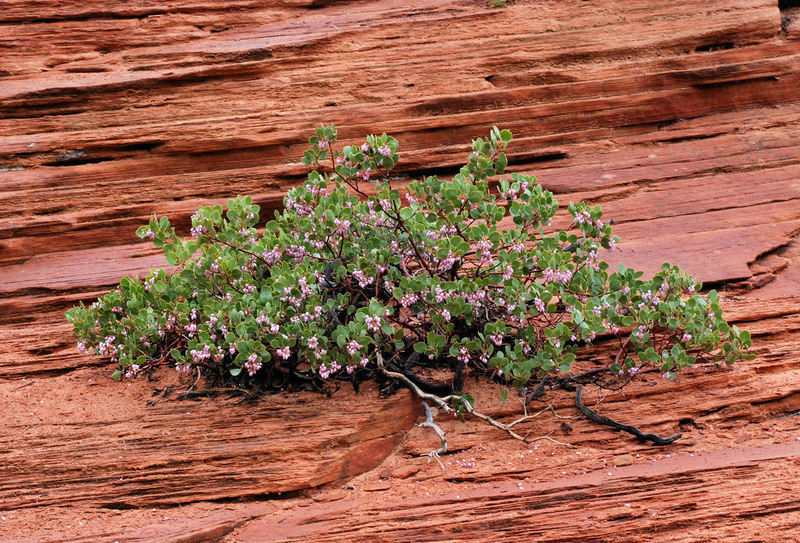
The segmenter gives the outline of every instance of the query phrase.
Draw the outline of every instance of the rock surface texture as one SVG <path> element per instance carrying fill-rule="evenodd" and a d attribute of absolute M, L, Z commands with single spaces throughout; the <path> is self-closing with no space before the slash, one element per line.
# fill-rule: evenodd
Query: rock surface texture
<path fill-rule="evenodd" d="M 800 6 L 790 0 L 629 0 L 511 0 L 496 9 L 484 0 L 226 1 L 5 0 L 0 11 L 0 386 L 4 414 L 0 429 L 0 541 L 517 541 L 790 541 L 800 537 L 800 68 Z M 509 170 L 532 173 L 564 203 L 583 199 L 602 204 L 624 242 L 608 259 L 653 272 L 668 260 L 723 291 L 728 319 L 752 331 L 757 359 L 729 368 L 693 368 L 673 383 L 647 376 L 622 391 L 585 399 L 604 414 L 666 435 L 680 430 L 685 437 L 666 449 L 651 447 L 587 421 L 540 415 L 523 430 L 531 436 L 547 435 L 573 448 L 543 440 L 525 446 L 484 425 L 438 419 L 449 434 L 452 453 L 442 458 L 447 471 L 419 456 L 437 446 L 434 436 L 415 426 L 420 410 L 407 392 L 382 400 L 375 390 L 340 390 L 329 399 L 308 393 L 278 395 L 253 404 L 223 398 L 179 402 L 176 392 L 191 385 L 165 373 L 129 384 L 111 383 L 108 363 L 79 357 L 62 313 L 72 304 L 99 296 L 126 274 L 142 273 L 164 261 L 132 232 L 153 213 L 168 214 L 184 233 L 195 207 L 250 193 L 268 214 L 307 171 L 298 161 L 311 129 L 335 122 L 344 141 L 356 141 L 368 132 L 388 132 L 401 140 L 401 177 L 453 173 L 466 156 L 469 141 L 496 125 L 514 131 Z M 510 421 L 521 408 L 513 397 L 502 407 L 490 386 L 471 382 L 484 411 Z M 563 416 L 575 416 L 571 396 L 551 390 L 543 400 Z M 599 344 L 586 362 L 607 360 L 609 351 Z"/>

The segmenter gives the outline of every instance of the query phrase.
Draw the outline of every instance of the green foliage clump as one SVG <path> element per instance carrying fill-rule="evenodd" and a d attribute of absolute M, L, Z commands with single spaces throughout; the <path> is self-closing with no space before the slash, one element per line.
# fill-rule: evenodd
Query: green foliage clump
<path fill-rule="evenodd" d="M 612 273 L 598 255 L 618 242 L 599 207 L 576 202 L 567 207 L 573 221 L 567 231 L 547 232 L 559 204 L 532 176 L 514 173 L 497 181 L 495 194 L 488 180 L 504 173 L 511 132 L 494 128 L 488 139 L 478 139 L 460 172 L 449 180 L 432 176 L 411 182 L 404 191 L 394 187 L 388 174 L 398 162 L 398 141 L 386 135 L 367 137 L 365 144 L 334 149 L 337 130 L 332 126 L 317 129 L 302 160 L 313 168 L 304 184 L 288 191 L 284 211 L 260 225 L 259 208 L 249 197 L 236 197 L 222 206 L 202 207 L 192 218 L 192 240 L 180 239 L 166 217 L 152 219 L 136 233 L 151 240 L 180 271 L 171 275 L 159 269 L 142 278 L 123 277 L 119 286 L 87 308 L 82 304 L 66 312 L 82 352 L 107 356 L 118 365 L 114 378 L 130 377 L 164 364 L 186 373 L 197 368 L 210 377 L 282 387 L 294 382 L 321 383 L 328 378 L 361 381 L 375 377 L 378 358 L 397 369 L 428 364 L 450 368 L 460 375 L 466 369 L 521 387 L 548 375 L 569 372 L 579 350 L 599 338 L 616 338 L 618 349 L 609 372 L 629 378 L 645 367 L 654 367 L 667 378 L 699 361 L 734 363 L 752 344 L 748 333 L 726 324 L 714 290 L 704 297 L 697 294 L 700 285 L 675 267 L 666 264 L 651 280 L 622 265 Z"/>

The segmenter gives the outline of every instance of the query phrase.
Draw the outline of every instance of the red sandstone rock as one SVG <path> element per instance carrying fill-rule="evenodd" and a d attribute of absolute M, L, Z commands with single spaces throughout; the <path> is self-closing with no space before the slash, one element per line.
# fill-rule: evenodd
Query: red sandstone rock
<path fill-rule="evenodd" d="M 794 493 L 799 472 L 800 346 L 800 97 L 798 7 L 779 11 L 777 0 L 697 0 L 680 3 L 516 0 L 503 9 L 489 9 L 482 0 L 209 2 L 8 1 L 0 12 L 0 396 L 6 400 L 0 442 L 0 538 L 22 541 L 114 541 L 413 540 L 623 540 L 790 539 L 800 520 Z M 668 450 L 641 445 L 628 436 L 573 419 L 570 434 L 555 433 L 574 450 L 543 440 L 528 448 L 485 425 L 439 418 L 454 453 L 441 458 L 447 470 L 407 456 L 424 454 L 439 444 L 426 430 L 413 427 L 418 407 L 407 394 L 380 401 L 374 391 L 264 398 L 252 405 L 219 400 L 180 402 L 150 395 L 154 387 L 177 386 L 173 378 L 127 385 L 109 382 L 106 362 L 77 356 L 63 313 L 70 305 L 99 296 L 126 274 L 141 274 L 164 261 L 132 232 L 153 213 L 167 214 L 183 233 L 196 207 L 251 193 L 267 215 L 280 206 L 283 192 L 306 174 L 298 159 L 312 127 L 335 121 L 345 142 L 372 132 L 389 132 L 401 140 L 401 177 L 450 172 L 464 160 L 470 141 L 497 125 L 514 131 L 510 170 L 532 173 L 563 202 L 584 199 L 601 204 L 624 241 L 609 259 L 652 272 L 667 260 L 726 290 L 726 316 L 754 333 L 756 360 L 729 368 L 695 368 L 671 384 L 650 377 L 603 399 L 598 411 L 656 432 L 685 434 Z M 470 382 L 488 413 L 510 421 L 520 408 L 514 397 L 501 407 L 491 386 Z M 562 422 L 544 414 L 525 427 L 532 437 L 545 435 Z M 323 485 L 336 499 L 272 496 Z M 574 415 L 570 395 L 549 393 L 547 398 L 561 415 Z M 610 350 L 600 343 L 580 363 L 606 363 Z M 364 493 L 385 470 L 393 477 L 375 493 Z M 608 468 L 621 455 L 632 455 L 633 465 Z"/>
<path fill-rule="evenodd" d="M 116 509 L 184 504 L 205 500 L 232 499 L 257 495 L 278 495 L 346 480 L 375 467 L 395 448 L 421 410 L 408 392 L 381 402 L 375 389 L 356 396 L 351 389 L 339 391 L 322 405 L 318 395 L 310 393 L 276 395 L 262 402 L 246 403 L 236 400 L 183 401 L 150 393 L 155 385 L 143 382 L 131 387 L 93 389 L 86 386 L 89 380 L 106 381 L 102 373 L 85 371 L 60 377 L 34 378 L 29 386 L 20 386 L 19 381 L 3 381 L 3 397 L 16 408 L 6 416 L 0 439 L 0 500 L 6 510 L 48 507 L 88 507 Z M 162 372 L 157 387 L 181 387 Z M 105 405 L 91 407 L 92 400 Z"/>

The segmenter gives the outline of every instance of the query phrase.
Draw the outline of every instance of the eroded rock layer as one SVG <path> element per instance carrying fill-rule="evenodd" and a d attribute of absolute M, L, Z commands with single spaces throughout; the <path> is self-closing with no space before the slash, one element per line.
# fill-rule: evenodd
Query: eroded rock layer
<path fill-rule="evenodd" d="M 786 541 L 800 530 L 800 514 L 794 499 L 800 451 L 800 114 L 800 7 L 776 0 L 610 1 L 481 0 L 206 2 L 8 1 L 0 12 L 0 366 L 0 390 L 6 410 L 0 432 L 0 540 L 125 541 L 404 540 L 638 540 L 759 539 Z M 539 417 L 527 428 L 531 436 L 548 434 L 574 449 L 543 440 L 526 447 L 476 423 L 442 420 L 454 452 L 443 458 L 447 471 L 418 457 L 437 445 L 433 437 L 413 425 L 418 409 L 407 393 L 387 400 L 372 392 L 270 397 L 254 405 L 229 400 L 177 401 L 174 393 L 191 385 L 169 377 L 123 385 L 110 383 L 107 363 L 78 356 L 62 313 L 72 304 L 99 296 L 124 276 L 164 265 L 162 257 L 132 234 L 153 213 L 168 214 L 183 233 L 196 207 L 251 193 L 267 215 L 280 207 L 283 192 L 306 175 L 299 158 L 312 128 L 335 122 L 345 143 L 371 132 L 390 132 L 402 142 L 398 184 L 424 174 L 451 175 L 465 158 L 471 140 L 495 125 L 514 131 L 509 170 L 533 173 L 563 203 L 580 198 L 601 204 L 624 242 L 608 259 L 653 272 L 666 260 L 681 266 L 708 284 L 723 288 L 729 318 L 754 332 L 756 360 L 729 369 L 695 368 L 673 384 L 649 377 L 601 400 L 603 414 L 685 438 L 668 450 L 652 448 L 584 421 Z M 475 382 L 486 410 L 511 421 L 520 406 L 497 404 L 493 391 Z M 569 395 L 551 393 L 546 399 L 561 415 L 574 416 Z M 601 344 L 585 362 L 604 362 L 608 353 Z"/>

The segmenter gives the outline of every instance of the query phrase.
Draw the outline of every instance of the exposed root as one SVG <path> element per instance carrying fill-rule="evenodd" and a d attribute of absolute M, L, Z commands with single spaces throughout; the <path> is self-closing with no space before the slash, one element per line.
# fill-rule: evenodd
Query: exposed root
<path fill-rule="evenodd" d="M 642 441 L 649 441 L 656 445 L 668 445 L 680 438 L 682 434 L 678 433 L 668 437 L 664 438 L 652 433 L 644 433 L 636 427 L 628 425 L 615 421 L 608 417 L 600 415 L 583 404 L 582 399 L 582 385 L 577 385 L 576 390 L 575 402 L 576 406 L 581 413 L 589 419 L 596 423 L 609 426 L 616 429 L 624 431 L 633 435 Z"/>
<path fill-rule="evenodd" d="M 390 371 L 385 368 L 382 354 L 377 352 L 377 366 L 382 373 L 388 377 L 401 380 L 419 397 L 426 409 L 426 422 L 419 425 L 434 429 L 443 441 L 443 446 L 446 446 L 446 438 L 443 431 L 433 423 L 430 409 L 425 400 L 433 401 L 448 413 L 455 411 L 448 402 L 455 400 L 459 401 L 465 411 L 469 414 L 480 419 L 505 432 L 512 437 L 527 444 L 544 439 L 571 448 L 572 445 L 559 442 L 549 437 L 550 434 L 531 439 L 519 435 L 512 429 L 514 425 L 534 417 L 548 410 L 548 407 L 533 415 L 527 415 L 509 424 L 502 423 L 476 410 L 471 402 L 465 397 L 461 395 L 450 395 L 442 397 L 424 392 L 406 376 L 400 373 Z M 429 454 L 438 460 L 440 448 Z M 550 405 L 550 410 L 555 414 Z"/>
<path fill-rule="evenodd" d="M 427 454 L 429 463 L 432 458 L 436 459 L 443 471 L 447 470 L 441 461 L 439 455 L 447 452 L 447 441 L 445 432 L 437 425 L 433 421 L 432 412 L 429 405 L 423 400 L 421 400 L 426 416 L 426 420 L 417 426 L 422 427 L 431 428 L 437 435 L 440 439 L 442 443 L 440 447 L 432 451 Z"/>
<path fill-rule="evenodd" d="M 434 402 L 447 412 L 453 412 L 453 409 L 447 402 L 454 398 L 452 395 L 444 397 L 440 397 L 423 391 L 405 375 L 385 369 L 383 358 L 380 352 L 377 352 L 377 365 L 384 375 L 388 377 L 401 380 L 422 400 L 430 400 Z"/>

